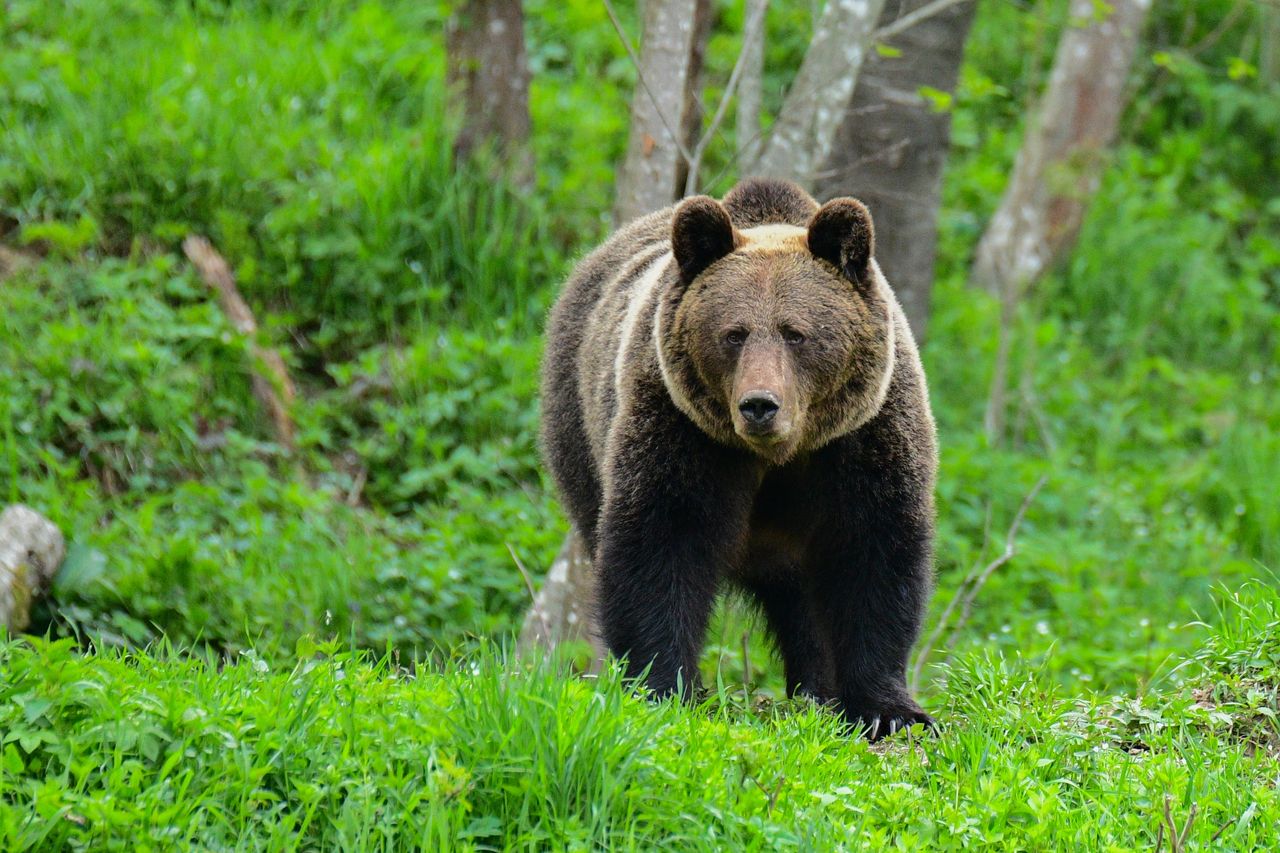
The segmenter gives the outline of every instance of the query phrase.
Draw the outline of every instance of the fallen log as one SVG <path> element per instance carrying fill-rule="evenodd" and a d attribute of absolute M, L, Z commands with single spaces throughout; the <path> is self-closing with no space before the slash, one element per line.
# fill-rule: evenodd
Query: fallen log
<path fill-rule="evenodd" d="M 283 360 L 278 352 L 257 342 L 258 325 L 252 311 L 239 292 L 228 264 L 207 239 L 200 236 L 192 235 L 183 240 L 182 249 L 204 281 L 215 293 L 223 310 L 236 330 L 247 338 L 254 363 L 251 367 L 252 391 L 271 418 L 278 443 L 289 452 L 295 448 L 295 429 L 290 410 L 296 397 L 296 392 Z"/>
<path fill-rule="evenodd" d="M 52 522 L 24 505 L 10 505 L 0 516 L 0 628 L 15 634 L 24 630 L 30 625 L 31 606 L 49 587 L 53 576 L 65 557 L 65 542 L 62 534 Z"/>

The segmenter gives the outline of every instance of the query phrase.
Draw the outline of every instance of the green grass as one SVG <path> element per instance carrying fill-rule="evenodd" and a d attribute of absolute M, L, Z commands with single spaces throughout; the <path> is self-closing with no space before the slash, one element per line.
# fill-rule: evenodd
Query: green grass
<path fill-rule="evenodd" d="M 722 688 L 694 709 L 630 697 L 611 670 L 594 683 L 567 679 L 549 664 L 522 665 L 489 648 L 438 669 L 407 669 L 393 656 L 370 657 L 304 641 L 286 661 L 273 665 L 249 651 L 223 666 L 167 650 L 82 657 L 66 640 L 0 643 L 0 837 L 10 849 L 162 849 L 193 844 L 209 849 L 558 849 L 594 847 L 613 849 L 905 849 L 1129 849 L 1153 847 L 1167 797 L 1179 827 L 1196 808 L 1188 844 L 1266 850 L 1280 814 L 1275 786 L 1277 673 L 1280 669 L 1280 597 L 1261 587 L 1226 609 L 1229 627 L 1212 639 L 1192 675 L 1211 687 L 1131 698 L 1071 699 L 1027 662 L 977 654 L 955 662 L 947 674 L 953 688 L 931 708 L 943 720 L 939 737 L 904 738 L 878 748 L 843 735 L 833 717 L 807 703 L 753 702 Z M 1221 680 L 1224 672 L 1247 673 L 1248 680 Z"/>
<path fill-rule="evenodd" d="M 940 738 L 873 748 L 842 736 L 829 716 L 782 700 L 779 668 L 755 619 L 731 600 L 716 615 L 703 664 L 713 695 L 696 709 L 633 700 L 609 673 L 593 685 L 500 654 L 529 602 L 513 553 L 536 574 L 551 562 L 566 526 L 537 455 L 539 326 L 561 276 L 606 230 L 634 75 L 598 2 L 527 3 L 537 187 L 508 188 L 491 156 L 455 163 L 443 80 L 445 3 L 92 0 L 54 4 L 19 0 L 0 13 L 0 243 L 37 257 L 0 284 L 0 500 L 31 503 L 67 532 L 69 557 L 28 638 L 0 643 L 0 847 L 19 849 L 527 847 L 880 848 L 1128 849 L 1154 847 L 1166 795 L 1180 824 L 1196 804 L 1193 846 L 1267 850 L 1275 828 L 1280 540 L 1280 410 L 1275 403 L 1280 361 L 1280 90 L 1247 72 L 1259 12 L 1251 7 L 1210 39 L 1230 0 L 1182 0 L 1157 6 L 1132 81 L 1134 100 L 1077 251 L 1024 302 L 1015 323 L 1009 436 L 995 447 L 981 433 L 999 308 L 964 283 L 973 246 L 1002 189 L 1063 20 L 1054 3 L 981 4 L 956 97 L 926 364 L 940 435 L 938 586 L 927 632 L 972 570 L 997 558 L 1015 512 L 1038 479 L 1046 478 L 1017 535 L 1017 554 L 981 589 L 969 619 L 945 636 L 924 666 L 923 702 L 945 722 Z M 297 451 L 280 448 L 250 391 L 248 352 L 178 250 L 186 233 L 204 232 L 229 259 L 271 345 L 282 350 L 300 389 Z M 810 8 L 773 4 L 765 103 L 774 109 L 805 45 Z M 721 4 L 707 67 L 713 97 L 734 63 L 742 9 Z M 733 183 L 728 128 L 707 153 L 715 193 Z"/>

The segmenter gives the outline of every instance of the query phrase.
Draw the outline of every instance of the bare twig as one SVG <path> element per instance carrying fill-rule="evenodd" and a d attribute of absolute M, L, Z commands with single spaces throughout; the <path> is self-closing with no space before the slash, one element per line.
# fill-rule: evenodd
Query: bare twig
<path fill-rule="evenodd" d="M 873 41 L 884 41 L 914 26 L 919 23 L 961 3 L 974 1 L 972 0 L 934 0 L 934 1 L 894 20 L 889 24 L 877 30 L 873 35 Z"/>
<path fill-rule="evenodd" d="M 215 293 L 223 310 L 236 330 L 248 340 L 250 352 L 254 359 L 251 376 L 253 391 L 270 416 L 278 442 L 288 451 L 294 450 L 295 428 L 289 411 L 297 395 L 283 360 L 277 351 L 256 342 L 258 325 L 249 307 L 237 289 L 234 278 L 226 261 L 203 236 L 190 235 L 183 242 L 184 253 L 196 268 L 205 282 Z"/>
<path fill-rule="evenodd" d="M 763 24 L 767 7 L 767 2 L 754 9 L 744 27 L 743 44 L 711 122 L 700 137 L 688 161 L 688 173 L 684 190 L 686 196 L 691 195 L 696 191 L 702 158 L 708 145 L 714 136 L 727 113 L 727 108 L 740 81 L 750 46 Z"/>
<path fill-rule="evenodd" d="M 1163 821 L 1158 827 L 1155 849 L 1157 853 L 1161 850 L 1166 826 L 1168 830 L 1169 847 L 1170 853 L 1182 853 L 1186 848 L 1186 844 L 1198 813 L 1198 804 L 1193 801 L 1190 806 L 1187 818 L 1179 831 L 1172 814 L 1172 796 L 1166 793 L 1163 803 L 1162 815 Z M 1221 833 L 1231 823 L 1230 821 L 1222 827 L 1210 842 L 1216 840 Z"/>
<path fill-rule="evenodd" d="M 1031 504 L 1048 479 L 1048 475 L 1042 475 L 1022 502 L 1006 535 L 1005 548 L 1001 555 L 987 565 L 970 586 L 964 598 L 960 617 L 952 631 L 952 639 L 968 620 L 976 595 L 996 570 L 1010 561 L 1016 552 L 1016 538 L 1018 530 Z"/>
<path fill-rule="evenodd" d="M 1004 551 L 979 571 L 970 572 L 948 604 L 934 630 L 920 649 L 912 673 L 912 685 L 917 685 L 926 663 L 944 632 L 950 627 L 950 631 L 946 645 L 951 646 L 970 617 L 974 600 L 978 593 L 995 571 L 1010 561 L 1016 553 L 1016 536 L 1027 511 L 1037 495 L 1047 481 L 1047 475 L 1042 475 L 1023 500 L 1006 534 Z M 950 617 L 958 606 L 961 612 L 953 626 L 949 626 Z"/>
<path fill-rule="evenodd" d="M 547 620 L 546 615 L 538 605 L 536 593 L 530 576 L 522 562 L 514 550 L 510 543 L 504 543 L 516 566 L 523 579 L 530 597 L 532 609 L 537 615 L 543 631 L 544 642 L 550 642 L 552 637 L 550 625 Z"/>
<path fill-rule="evenodd" d="M 352 484 L 348 491 L 345 499 L 348 506 L 354 507 L 359 505 L 363 489 L 367 481 L 368 470 L 365 466 L 361 465 L 357 471 Z"/>
<path fill-rule="evenodd" d="M 1239 814 L 1227 820 L 1214 834 L 1209 841 L 1210 846 L 1217 842 L 1220 837 L 1224 834 L 1226 830 L 1236 823 L 1239 818 Z"/>
<path fill-rule="evenodd" d="M 1241 16 L 1248 8 L 1250 4 L 1242 0 L 1238 0 L 1213 30 L 1198 42 L 1187 49 L 1189 55 L 1196 56 L 1215 45 L 1221 37 L 1235 25 Z"/>
<path fill-rule="evenodd" d="M 1198 812 L 1198 804 L 1193 801 L 1190 806 L 1187 818 L 1178 837 L 1179 848 L 1185 848 L 1186 843 Z"/>

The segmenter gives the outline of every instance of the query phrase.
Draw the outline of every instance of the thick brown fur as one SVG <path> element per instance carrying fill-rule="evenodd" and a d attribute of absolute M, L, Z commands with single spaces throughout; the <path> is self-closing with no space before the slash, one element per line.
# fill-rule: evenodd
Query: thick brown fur
<path fill-rule="evenodd" d="M 874 261 L 874 234 L 869 211 L 854 199 L 838 199 L 820 207 L 795 184 L 754 179 L 738 185 L 720 202 L 701 196 L 628 224 L 578 265 L 550 316 L 543 372 L 543 444 L 567 511 L 591 548 L 599 578 L 599 620 L 608 646 L 659 695 L 693 689 L 708 617 L 721 584 L 728 581 L 752 593 L 764 612 L 784 660 L 788 688 L 830 703 L 874 738 L 915 722 L 932 722 L 908 693 L 904 673 L 930 588 L 937 442 L 918 353 L 900 307 Z"/>

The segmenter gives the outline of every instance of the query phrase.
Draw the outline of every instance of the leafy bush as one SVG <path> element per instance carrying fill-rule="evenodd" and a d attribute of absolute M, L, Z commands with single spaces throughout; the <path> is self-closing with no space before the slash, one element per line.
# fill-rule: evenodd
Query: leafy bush
<path fill-rule="evenodd" d="M 557 269 L 534 205 L 480 172 L 455 168 L 443 95 L 442 8 L 434 4 L 322 3 L 272 14 L 265 5 L 216 14 L 202 4 L 193 9 L 147 0 L 119 0 L 106 4 L 53 5 L 21 2 L 1 26 L 0 77 L 14 82 L 0 93 L 0 214 L 16 222 L 25 240 L 47 242 L 62 222 L 99 222 L 98 242 L 109 251 L 125 251 L 139 239 L 172 247 L 186 232 L 205 232 L 233 263 L 245 291 L 285 312 L 310 349 L 342 352 L 386 338 L 402 323 L 457 319 L 475 323 L 499 314 L 528 329 L 542 314 L 536 290 Z"/>

